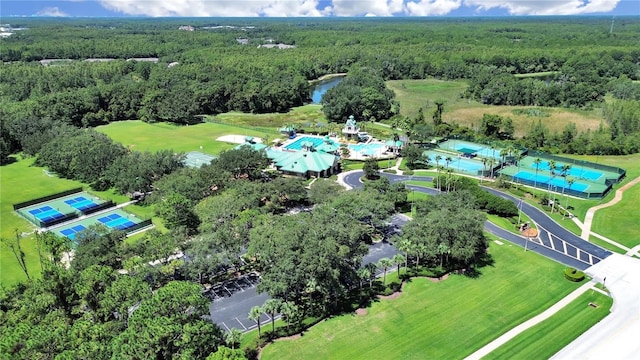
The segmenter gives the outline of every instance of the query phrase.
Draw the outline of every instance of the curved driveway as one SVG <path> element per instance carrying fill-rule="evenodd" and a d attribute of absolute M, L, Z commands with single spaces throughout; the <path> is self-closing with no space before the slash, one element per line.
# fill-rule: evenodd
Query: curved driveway
<path fill-rule="evenodd" d="M 483 188 L 491 193 L 511 201 L 520 206 L 521 210 L 536 224 L 539 230 L 539 237 L 531 241 L 524 237 L 503 229 L 488 221 L 484 222 L 486 231 L 512 243 L 540 254 L 568 266 L 583 270 L 609 256 L 610 252 L 582 239 L 561 226 L 539 209 L 512 196 L 490 188 Z M 381 173 L 381 175 L 387 177 L 392 184 L 409 180 L 424 181 L 432 181 L 433 177 L 421 176 L 410 176 Z M 344 176 L 343 180 L 350 188 L 359 188 L 363 186 L 360 179 L 363 175 L 363 171 L 354 171 Z M 406 188 L 415 191 L 430 194 L 439 194 L 436 189 L 412 185 L 407 185 Z"/>

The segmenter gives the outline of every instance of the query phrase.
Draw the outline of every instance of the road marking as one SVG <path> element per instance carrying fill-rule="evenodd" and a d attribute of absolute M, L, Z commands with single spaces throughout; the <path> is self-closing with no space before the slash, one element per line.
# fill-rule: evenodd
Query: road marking
<path fill-rule="evenodd" d="M 237 321 L 244 329 L 245 330 L 247 329 L 241 321 L 240 323 L 240 321 L 237 317 L 235 318 Z"/>
<path fill-rule="evenodd" d="M 564 252 L 567 255 L 569 255 L 567 251 L 566 241 L 565 243 L 565 241 L 560 239 L 560 242 L 561 240 L 563 246 Z M 578 250 L 579 252 L 579 249 Z M 577 254 L 578 256 L 578 253 Z"/>
<path fill-rule="evenodd" d="M 223 322 L 222 321 L 223 326 L 228 330 L 226 331 L 231 331 L 229 327 Z"/>

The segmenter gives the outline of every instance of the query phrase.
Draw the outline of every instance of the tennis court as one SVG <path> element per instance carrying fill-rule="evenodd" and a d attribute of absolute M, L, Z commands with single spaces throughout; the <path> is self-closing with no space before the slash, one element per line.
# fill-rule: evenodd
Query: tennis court
<path fill-rule="evenodd" d="M 513 175 L 514 179 L 519 180 L 527 180 L 532 181 L 540 185 L 544 185 L 559 189 L 560 190 L 565 189 L 569 189 L 582 192 L 586 192 L 590 185 L 576 180 L 569 186 L 567 179 L 563 177 L 558 177 L 556 176 L 552 177 L 539 173 L 537 174 L 522 170 Z"/>
<path fill-rule="evenodd" d="M 115 213 L 116 214 L 112 214 L 98 218 L 97 220 L 111 229 L 123 230 L 132 227 L 136 225 L 136 223 L 131 221 L 126 217 L 124 217 L 119 214 Z"/>
<path fill-rule="evenodd" d="M 207 165 L 211 163 L 216 157 L 211 155 L 196 151 L 193 151 L 186 154 L 183 164 L 188 167 L 192 167 L 199 168 L 203 166 L 203 165 Z"/>
<path fill-rule="evenodd" d="M 60 236 L 64 236 L 72 240 L 77 240 L 76 237 L 78 233 L 98 224 L 102 224 L 111 230 L 131 231 L 139 227 L 146 228 L 146 226 L 140 224 L 145 222 L 134 215 L 126 212 L 120 209 L 114 209 L 106 212 L 86 217 L 52 230 L 55 233 Z M 153 225 L 149 222 L 149 228 Z"/>
<path fill-rule="evenodd" d="M 436 157 L 440 155 L 439 165 L 456 172 L 462 172 L 474 175 L 478 175 L 484 169 L 489 169 L 488 165 L 486 165 L 479 161 L 451 155 L 451 154 L 434 150 L 428 150 L 422 153 L 429 158 L 429 163 L 432 165 L 437 165 Z M 448 163 L 446 161 L 447 157 L 452 160 Z"/>
<path fill-rule="evenodd" d="M 554 172 L 558 173 L 562 173 L 562 168 L 566 165 L 572 166 L 571 167 L 567 172 L 567 175 L 570 176 L 596 182 L 603 177 L 604 173 L 599 171 L 587 169 L 583 166 L 581 167 L 573 166 L 570 164 L 565 164 L 560 162 L 556 162 L 555 165 Z M 550 169 L 550 161 L 541 161 L 537 167 L 539 171 L 546 170 Z M 536 165 L 535 162 L 529 166 L 535 169 Z"/>
<path fill-rule="evenodd" d="M 115 204 L 111 201 L 105 201 L 84 191 L 79 191 L 72 194 L 53 198 L 47 196 L 47 199 L 37 203 L 16 209 L 18 213 L 31 222 L 40 227 L 48 227 L 60 222 L 64 222 L 80 216 L 85 215 L 113 207 Z"/>
<path fill-rule="evenodd" d="M 64 204 L 65 203 L 70 206 L 77 210 L 81 211 L 81 212 L 98 206 L 98 204 L 97 204 L 83 196 L 77 196 L 77 197 L 70 199 L 64 200 Z"/>
<path fill-rule="evenodd" d="M 86 230 L 86 228 L 82 225 L 77 225 L 70 228 L 64 229 L 60 231 L 61 234 L 72 240 L 74 240 L 76 236 L 76 234 L 82 231 Z"/>
<path fill-rule="evenodd" d="M 498 148 L 496 147 L 492 148 L 488 145 L 483 145 L 461 140 L 448 140 L 439 144 L 438 146 L 443 149 L 455 151 L 467 155 L 473 155 L 484 158 L 493 158 L 498 160 L 502 160 L 501 154 L 502 148 Z"/>
<path fill-rule="evenodd" d="M 48 223 L 60 219 L 66 216 L 57 210 L 49 206 L 43 206 L 34 209 L 28 210 L 28 213 L 37 219 L 42 223 Z"/>

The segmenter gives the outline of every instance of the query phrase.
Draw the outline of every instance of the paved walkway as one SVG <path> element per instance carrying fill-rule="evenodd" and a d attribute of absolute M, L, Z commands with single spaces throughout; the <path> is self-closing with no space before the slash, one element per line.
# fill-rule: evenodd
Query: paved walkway
<path fill-rule="evenodd" d="M 582 229 L 581 238 L 588 241 L 591 233 L 591 228 L 595 212 L 600 209 L 612 206 L 618 203 L 622 198 L 624 191 L 638 183 L 640 183 L 640 177 L 638 177 L 626 184 L 616 191 L 614 199 L 604 204 L 598 205 L 591 208 L 587 211 Z"/>
<path fill-rule="evenodd" d="M 610 314 L 552 357 L 554 359 L 638 359 L 640 352 L 640 342 L 638 342 L 638 334 L 640 334 L 640 260 L 620 254 L 614 254 L 601 262 L 584 271 L 595 280 L 604 283 L 614 300 L 613 306 Z"/>
<path fill-rule="evenodd" d="M 490 343 L 486 345 L 466 358 L 468 360 L 473 360 L 480 359 L 487 355 L 516 336 L 533 326 L 534 326 L 550 317 L 577 298 L 585 292 L 592 288 L 595 282 L 588 282 L 577 289 L 540 314 L 515 327 Z"/>

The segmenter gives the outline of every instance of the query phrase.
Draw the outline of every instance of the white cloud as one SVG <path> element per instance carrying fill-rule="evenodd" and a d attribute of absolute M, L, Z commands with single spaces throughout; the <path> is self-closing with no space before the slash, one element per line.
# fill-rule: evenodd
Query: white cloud
<path fill-rule="evenodd" d="M 36 16 L 53 17 L 68 17 L 69 15 L 60 10 L 58 7 L 47 7 L 42 9 L 35 14 Z"/>
<path fill-rule="evenodd" d="M 314 16 L 392 16 L 396 15 L 413 16 L 421 16 L 446 15 L 463 6 L 474 9 L 480 14 L 492 9 L 505 9 L 512 15 L 563 15 L 597 13 L 604 13 L 613 10 L 621 0 L 131 0 L 99 0 L 103 7 L 123 14 L 153 16 L 191 16 L 196 17 L 235 16 L 239 17 L 252 16 L 285 17 Z M 67 16 L 56 8 L 47 8 L 42 11 L 42 16 Z M 319 9 L 321 1 L 324 7 Z M 65 0 L 69 1 L 84 1 L 82 0 Z"/>
<path fill-rule="evenodd" d="M 371 16 L 386 16 L 401 15 L 405 13 L 404 0 L 332 0 L 332 14 L 338 16 L 360 16 L 364 15 Z"/>
<path fill-rule="evenodd" d="M 416 16 L 446 15 L 452 11 L 458 9 L 461 5 L 461 0 L 420 0 L 418 1 L 411 1 L 406 4 L 407 10 L 407 15 Z"/>
<path fill-rule="evenodd" d="M 488 10 L 494 8 L 503 8 L 508 10 L 511 15 L 569 15 L 608 12 L 616 8 L 620 0 L 526 0 L 520 1 L 514 0 L 510 1 L 498 0 L 465 0 L 465 5 L 470 6 L 477 6 L 479 10 Z"/>
<path fill-rule="evenodd" d="M 322 16 L 326 14 L 325 10 L 318 9 L 318 0 L 191 0 L 100 0 L 101 4 L 108 9 L 130 15 L 143 15 L 155 17 L 168 16 L 210 17 L 221 16 L 245 17 L 254 16 L 287 17 L 310 16 Z"/>

